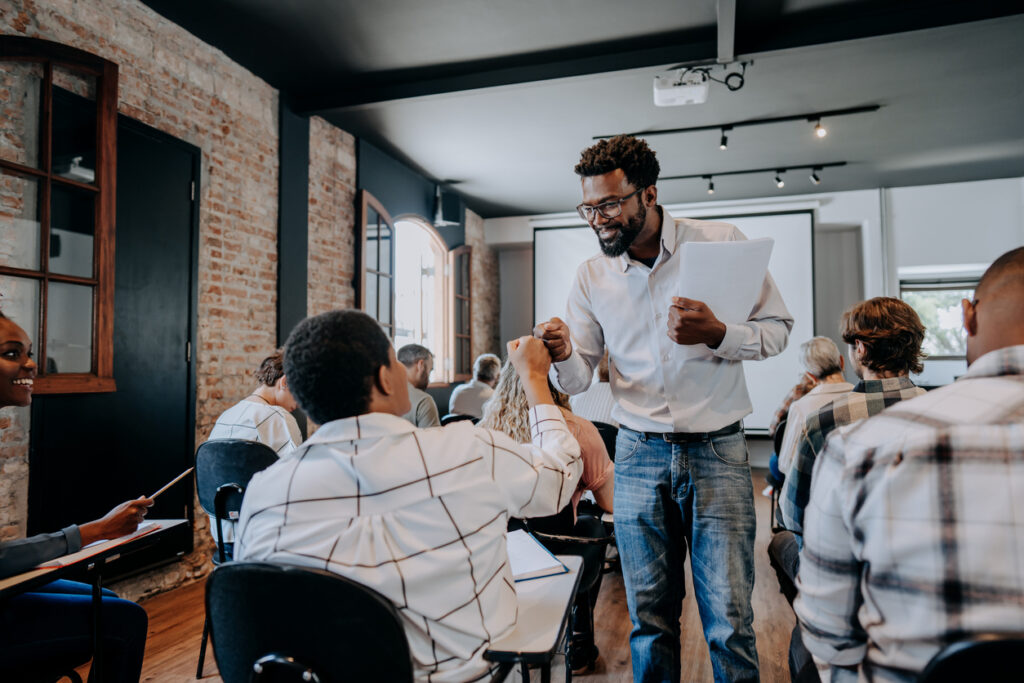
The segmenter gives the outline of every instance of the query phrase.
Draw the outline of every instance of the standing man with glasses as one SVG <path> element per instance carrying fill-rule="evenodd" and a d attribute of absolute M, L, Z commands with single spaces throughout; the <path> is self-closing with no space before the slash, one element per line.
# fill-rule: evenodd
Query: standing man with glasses
<path fill-rule="evenodd" d="M 533 333 L 545 342 L 554 362 L 551 378 L 568 394 L 586 391 L 606 346 L 609 352 L 615 419 L 620 423 L 615 460 L 615 523 L 632 626 L 631 643 L 634 681 L 678 681 L 680 677 L 680 620 L 684 586 L 684 560 L 689 546 L 696 597 L 717 683 L 757 680 L 758 670 L 751 602 L 754 574 L 755 511 L 746 444 L 740 420 L 752 411 L 740 361 L 766 359 L 784 350 L 793 321 L 769 275 L 746 323 L 724 325 L 703 302 L 680 297 L 680 246 L 687 241 L 733 241 L 746 239 L 735 226 L 725 223 L 672 218 L 657 202 L 659 163 L 645 141 L 629 136 L 618 136 L 585 149 L 575 171 L 582 179 L 583 202 L 576 208 L 597 235 L 602 253 L 581 264 L 569 295 L 565 322 L 557 318 L 537 325 Z M 721 273 L 721 287 L 730 287 L 729 273 Z"/>

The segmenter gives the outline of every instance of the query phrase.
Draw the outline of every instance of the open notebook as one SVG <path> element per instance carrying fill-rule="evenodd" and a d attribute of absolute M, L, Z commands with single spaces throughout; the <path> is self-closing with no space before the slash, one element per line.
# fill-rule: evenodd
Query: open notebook
<path fill-rule="evenodd" d="M 84 547 L 78 552 L 53 559 L 38 565 L 37 569 L 61 567 L 69 565 L 99 553 L 160 529 L 160 523 L 153 521 L 142 522 L 134 533 L 114 539 L 96 541 Z"/>
<path fill-rule="evenodd" d="M 513 578 L 516 582 L 560 574 L 569 572 L 568 568 L 530 534 L 520 529 L 507 532 L 507 550 Z"/>

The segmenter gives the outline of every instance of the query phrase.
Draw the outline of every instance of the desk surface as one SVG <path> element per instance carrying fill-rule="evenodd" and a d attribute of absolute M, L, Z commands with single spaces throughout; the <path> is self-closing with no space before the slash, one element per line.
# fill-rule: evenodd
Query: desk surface
<path fill-rule="evenodd" d="M 160 533 L 188 522 L 188 519 L 157 519 L 149 520 L 158 524 L 159 529 L 137 536 L 131 535 L 94 544 L 75 553 L 55 559 L 62 564 L 37 568 L 0 580 L 0 597 L 18 594 L 57 579 L 74 570 L 81 569 L 82 565 L 90 566 L 111 561 L 122 554 L 156 541 Z"/>
<path fill-rule="evenodd" d="M 518 617 L 516 625 L 512 632 L 493 642 L 485 652 L 484 658 L 491 661 L 506 661 L 547 662 L 555 654 L 568 619 L 581 574 L 582 558 L 578 556 L 561 555 L 557 557 L 570 569 L 568 573 L 519 582 L 515 584 L 518 600 Z"/>

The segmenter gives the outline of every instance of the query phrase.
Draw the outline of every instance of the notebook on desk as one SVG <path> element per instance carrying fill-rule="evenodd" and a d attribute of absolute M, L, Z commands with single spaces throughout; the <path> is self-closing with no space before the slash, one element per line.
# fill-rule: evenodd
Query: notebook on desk
<path fill-rule="evenodd" d="M 507 533 L 507 552 L 514 581 L 517 582 L 565 573 L 569 571 L 567 567 L 531 535 L 524 530 L 518 529 Z"/>
<path fill-rule="evenodd" d="M 162 526 L 157 522 L 151 521 L 141 523 L 135 532 L 115 539 L 106 539 L 94 542 L 84 547 L 78 552 L 53 559 L 37 565 L 36 569 L 63 567 L 74 563 L 93 555 L 158 530 Z"/>

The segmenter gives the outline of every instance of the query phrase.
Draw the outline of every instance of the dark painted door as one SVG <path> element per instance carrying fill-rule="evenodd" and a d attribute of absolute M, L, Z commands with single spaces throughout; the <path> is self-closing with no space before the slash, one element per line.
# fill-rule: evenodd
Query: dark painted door
<path fill-rule="evenodd" d="M 116 393 L 35 397 L 32 408 L 28 532 L 49 531 L 96 518 L 121 501 L 141 495 L 149 495 L 192 463 L 194 436 L 194 373 L 186 344 L 193 339 L 194 303 L 195 220 L 192 191 L 198 172 L 199 149 L 122 117 L 118 127 L 118 140 L 114 365 Z M 150 518 L 189 516 L 193 492 L 191 482 L 182 482 L 160 496 Z"/>

